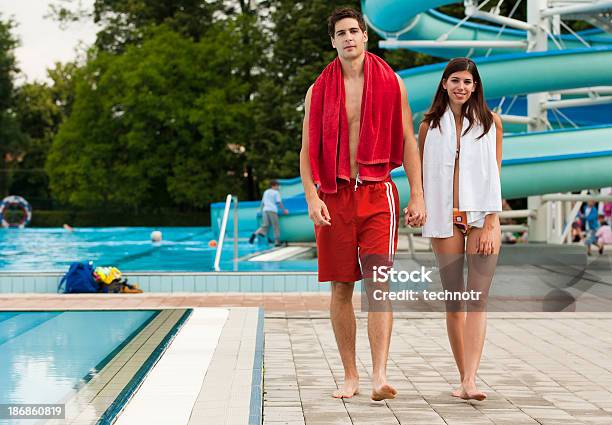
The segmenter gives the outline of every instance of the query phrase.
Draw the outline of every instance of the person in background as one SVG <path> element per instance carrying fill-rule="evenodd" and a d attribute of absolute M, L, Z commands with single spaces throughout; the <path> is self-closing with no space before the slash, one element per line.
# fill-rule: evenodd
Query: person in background
<path fill-rule="evenodd" d="M 275 239 L 275 246 L 280 246 L 280 230 L 278 214 L 279 208 L 283 211 L 284 214 L 288 214 L 288 210 L 284 208 L 279 190 L 280 186 L 277 180 L 272 180 L 270 183 L 270 188 L 264 191 L 262 198 L 262 225 L 253 233 L 249 239 L 249 243 L 252 244 L 257 236 L 265 237 L 267 235 L 270 225 L 272 225 Z"/>
<path fill-rule="evenodd" d="M 595 202 L 591 200 L 592 201 L 588 201 L 587 205 L 583 213 L 583 219 L 585 223 L 585 227 L 586 235 L 585 243 L 587 247 L 587 255 L 591 255 L 591 245 L 596 244 L 597 240 L 596 232 L 599 227 L 598 216 L 598 210 L 596 206 L 595 207 Z"/>
<path fill-rule="evenodd" d="M 599 207 L 598 214 L 604 216 L 606 223 L 612 226 L 612 202 L 600 202 Z M 600 195 L 606 196 L 607 195 L 612 195 L 612 187 L 605 187 L 600 189 Z"/>
<path fill-rule="evenodd" d="M 605 220 L 608 225 L 612 225 L 612 202 L 606 202 L 604 205 L 604 209 L 603 213 Z"/>
<path fill-rule="evenodd" d="M 598 246 L 599 250 L 599 254 L 602 255 L 604 250 L 604 246 L 612 244 L 612 229 L 606 219 L 604 215 L 599 215 L 599 222 L 600 226 L 596 233 L 597 241 L 596 245 Z"/>
<path fill-rule="evenodd" d="M 576 219 L 572 222 L 571 233 L 572 242 L 580 242 L 582 241 L 584 236 L 583 233 L 582 229 L 582 225 L 580 217 L 576 217 Z"/>
<path fill-rule="evenodd" d="M 512 232 L 506 231 L 502 233 L 502 243 L 515 244 L 517 240 L 516 236 Z M 517 223 L 511 218 L 500 218 L 500 225 L 513 225 Z M 502 211 L 511 211 L 512 207 L 509 204 L 506 199 L 502 199 Z"/>

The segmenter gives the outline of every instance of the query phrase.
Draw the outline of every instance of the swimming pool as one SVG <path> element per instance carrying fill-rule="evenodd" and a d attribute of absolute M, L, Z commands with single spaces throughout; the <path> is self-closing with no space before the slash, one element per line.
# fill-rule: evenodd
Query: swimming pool
<path fill-rule="evenodd" d="M 0 312 L 0 395 L 0 404 L 64 403 L 82 386 L 111 360 L 116 352 L 124 346 L 157 315 L 159 311 L 136 311 Z"/>
<path fill-rule="evenodd" d="M 0 271 L 66 271 L 70 262 L 92 260 L 97 265 L 112 265 L 126 271 L 212 271 L 216 248 L 207 245 L 216 238 L 210 227 L 173 227 L 159 228 L 137 227 L 125 227 L 121 228 L 79 228 L 72 232 L 68 232 L 62 229 L 50 228 L 0 229 Z M 286 262 L 255 263 L 246 261 L 240 261 L 235 269 L 233 262 L 233 240 L 229 237 L 224 245 L 221 263 L 221 270 L 285 270 L 308 271 L 316 270 L 316 262 L 305 260 Z M 239 258 L 271 247 L 265 243 L 248 244 L 249 232 L 240 235 L 238 246 Z M 159 244 L 150 243 L 150 235 L 153 230 L 161 230 L 163 234 L 163 242 Z"/>

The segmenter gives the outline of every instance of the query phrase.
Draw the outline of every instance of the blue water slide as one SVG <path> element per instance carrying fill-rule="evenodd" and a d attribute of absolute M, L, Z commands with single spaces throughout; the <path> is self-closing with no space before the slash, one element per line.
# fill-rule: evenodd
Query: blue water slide
<path fill-rule="evenodd" d="M 467 40 L 492 41 L 524 41 L 528 38 L 526 31 L 468 22 L 460 23 L 459 19 L 437 12 L 435 8 L 451 4 L 460 3 L 456 0 L 436 0 L 428 1 L 398 0 L 361 0 L 362 11 L 370 27 L 385 39 L 412 41 L 410 40 L 435 40 L 447 33 L 446 40 L 451 41 Z M 525 50 L 519 47 L 508 49 L 471 48 L 437 49 L 420 47 L 412 50 L 438 57 L 447 58 L 462 56 L 477 56 L 494 55 L 503 53 L 521 52 Z M 582 41 L 572 35 L 551 36 L 549 38 L 549 51 L 587 47 Z M 599 30 L 588 30 L 577 33 L 590 47 L 607 46 L 612 44 L 612 37 Z"/>
<path fill-rule="evenodd" d="M 474 59 L 478 66 L 479 72 L 483 81 L 484 93 L 487 98 L 518 95 L 547 91 L 552 91 L 612 84 L 612 45 L 590 48 L 541 52 L 508 54 Z M 399 72 L 407 88 L 411 109 L 415 112 L 423 111 L 429 107 L 446 63 L 441 63 L 404 70 Z"/>

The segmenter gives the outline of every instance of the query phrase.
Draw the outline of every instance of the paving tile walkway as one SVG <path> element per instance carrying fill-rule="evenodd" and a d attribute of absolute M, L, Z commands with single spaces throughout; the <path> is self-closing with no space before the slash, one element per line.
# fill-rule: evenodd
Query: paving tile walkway
<path fill-rule="evenodd" d="M 330 395 L 342 378 L 342 369 L 329 319 L 329 294 L 282 293 L 270 294 L 185 294 L 100 295 L 49 295 L 41 294 L 3 295 L 0 299 L 0 310 L 73 309 L 122 309 L 215 306 L 260 306 L 265 308 L 264 399 L 264 425 L 377 425 L 496 424 L 509 425 L 612 424 L 612 313 L 596 312 L 524 313 L 516 312 L 490 312 L 488 332 L 478 383 L 490 398 L 483 402 L 468 402 L 450 397 L 449 392 L 459 383 L 447 338 L 443 314 L 434 312 L 396 313 L 388 369 L 390 380 L 399 390 L 399 398 L 385 402 L 372 402 L 369 398 L 369 376 L 371 365 L 366 329 L 366 314 L 359 312 L 357 355 L 363 393 L 350 400 L 335 400 Z M 354 304 L 359 311 L 359 301 L 355 298 Z"/>
<path fill-rule="evenodd" d="M 369 377 L 371 366 L 365 318 L 358 319 L 357 353 L 362 393 L 351 400 L 334 400 L 330 395 L 342 379 L 342 369 L 329 319 L 269 316 L 265 326 L 264 425 L 307 425 L 462 424 L 498 424 L 509 425 L 532 424 L 612 424 L 612 334 L 608 331 L 612 326 L 612 319 L 609 315 L 589 318 L 568 315 L 556 317 L 523 314 L 489 320 L 487 340 L 479 375 L 479 385 L 489 396 L 485 402 L 470 402 L 452 398 L 449 393 L 458 383 L 443 318 L 396 318 L 388 368 L 389 379 L 400 391 L 397 399 L 384 402 L 374 402 L 369 399 Z"/>

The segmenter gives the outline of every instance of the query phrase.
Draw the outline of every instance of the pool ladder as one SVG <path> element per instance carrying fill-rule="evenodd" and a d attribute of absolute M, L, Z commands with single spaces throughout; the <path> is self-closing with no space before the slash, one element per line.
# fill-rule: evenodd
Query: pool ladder
<path fill-rule="evenodd" d="M 220 271 L 220 262 L 225 235 L 226 228 L 232 201 L 234 201 L 233 215 L 234 237 L 234 269 L 237 269 L 238 255 L 238 197 L 228 194 L 226 198 L 225 206 L 220 231 L 219 239 L 216 251 L 214 266 L 214 271 Z"/>

